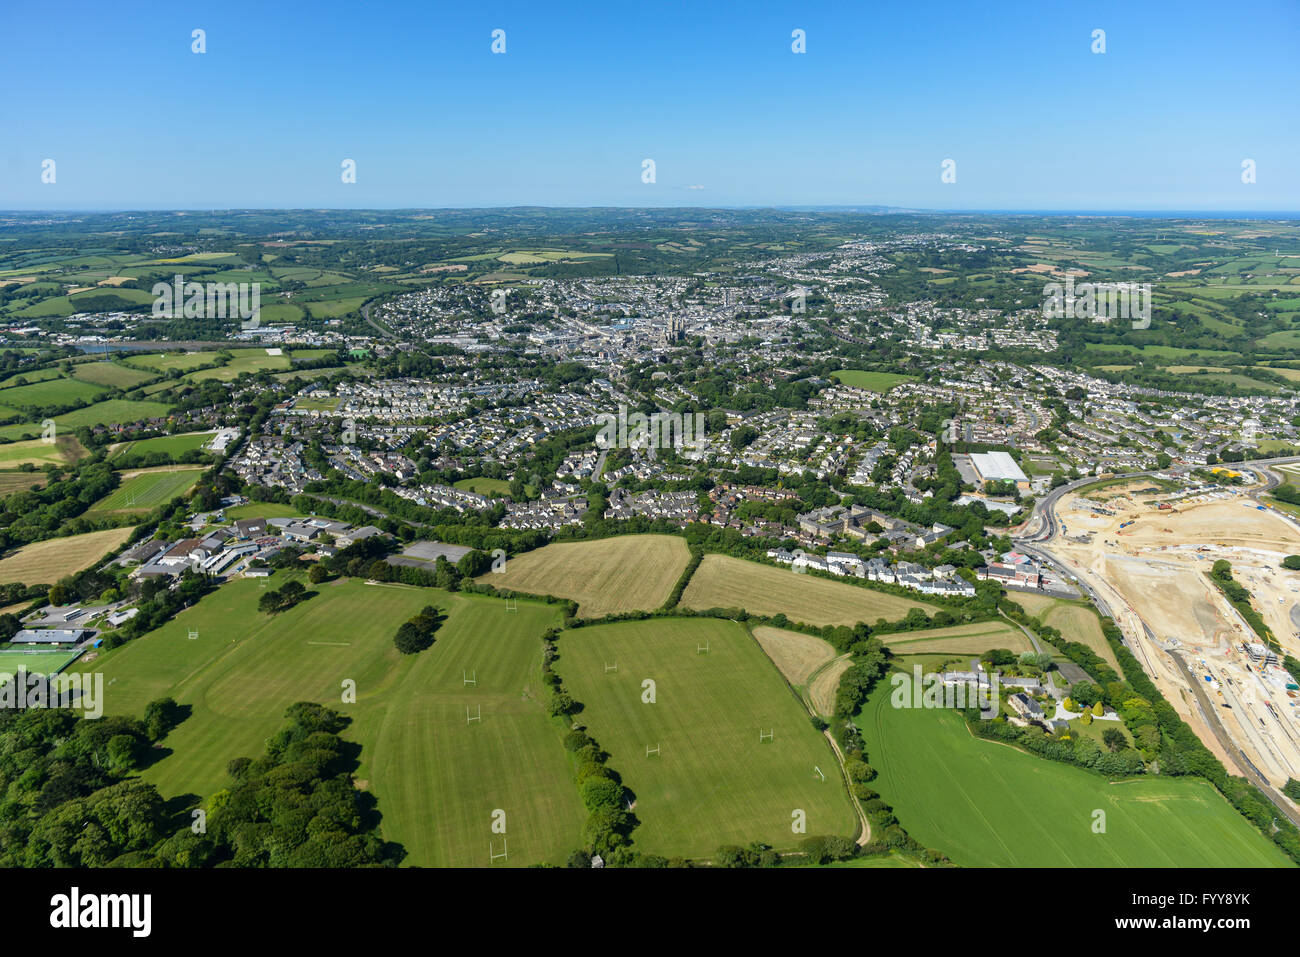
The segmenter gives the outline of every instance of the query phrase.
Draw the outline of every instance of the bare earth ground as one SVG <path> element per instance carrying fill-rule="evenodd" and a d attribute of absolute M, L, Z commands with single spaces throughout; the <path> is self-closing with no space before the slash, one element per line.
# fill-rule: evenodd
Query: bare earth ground
<path fill-rule="evenodd" d="M 1300 553 L 1300 526 L 1275 509 L 1260 510 L 1245 493 L 1221 493 L 1201 501 L 1176 504 L 1177 511 L 1158 511 L 1153 506 L 1122 498 L 1106 505 L 1117 514 L 1101 515 L 1071 507 L 1077 497 L 1067 495 L 1056 508 L 1071 537 L 1086 531 L 1093 534 L 1091 543 L 1070 542 L 1058 534 L 1047 547 L 1068 563 L 1109 602 L 1132 649 L 1162 692 L 1222 761 L 1233 767 L 1207 727 L 1170 654 L 1179 654 L 1195 674 L 1229 735 L 1268 780 L 1279 786 L 1289 777 L 1300 777 L 1300 722 L 1294 702 L 1278 685 L 1264 680 L 1239 647 L 1257 638 L 1207 576 L 1216 559 L 1231 561 L 1234 577 L 1252 592 L 1253 602 L 1287 652 L 1300 656 L 1300 644 L 1290 614 L 1300 606 L 1300 575 L 1279 568 L 1283 556 Z M 1142 626 L 1143 620 L 1156 637 L 1151 641 Z M 1120 524 L 1135 517 L 1135 523 L 1122 530 Z"/>

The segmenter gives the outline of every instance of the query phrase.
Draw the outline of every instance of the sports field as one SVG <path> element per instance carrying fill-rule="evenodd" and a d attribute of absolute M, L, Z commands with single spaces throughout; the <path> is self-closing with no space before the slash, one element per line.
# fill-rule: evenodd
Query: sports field
<path fill-rule="evenodd" d="M 77 656 L 80 652 L 67 650 L 55 651 L 27 651 L 20 646 L 14 649 L 0 650 L 0 682 L 8 680 L 21 668 L 29 674 L 39 674 L 46 675 L 56 673 Z"/>
<path fill-rule="evenodd" d="M 88 509 L 87 515 L 115 512 L 147 512 L 185 493 L 195 485 L 204 470 L 203 466 L 164 467 L 139 470 L 123 473 L 119 487 Z"/>
<path fill-rule="evenodd" d="M 154 453 L 162 453 L 175 457 L 192 450 L 201 450 L 204 444 L 211 440 L 215 433 L 207 431 L 164 436 L 120 443 L 115 443 L 109 447 L 109 458 L 116 458 L 127 455 L 133 456 Z"/>
<path fill-rule="evenodd" d="M 632 837 L 642 853 L 708 858 L 722 845 L 762 840 L 781 850 L 791 848 L 805 835 L 792 832 L 792 814 L 797 808 L 806 812 L 807 834 L 855 835 L 857 823 L 828 742 L 811 727 L 809 717 L 760 648 L 739 624 L 719 619 L 651 619 L 567 630 L 560 638 L 557 668 L 571 694 L 585 706 L 577 717 L 610 755 L 609 762 L 635 796 L 634 812 L 641 822 Z M 655 681 L 655 703 L 643 703 L 645 679 Z M 771 731 L 772 741 L 760 741 L 760 734 Z M 657 745 L 659 756 L 645 754 Z"/>
<path fill-rule="evenodd" d="M 288 705 L 300 700 L 319 701 L 354 717 L 344 736 L 362 745 L 357 780 L 377 797 L 384 837 L 405 846 L 411 866 L 489 866 L 489 841 L 502 839 L 490 831 L 492 811 L 505 810 L 509 858 L 495 866 L 559 862 L 580 845 L 584 815 L 562 742 L 563 728 L 545 714 L 540 700 L 541 633 L 560 619 L 556 609 L 522 600 L 511 613 L 504 601 L 394 584 L 368 585 L 356 579 L 310 586 L 319 593 L 273 618 L 255 610 L 264 587 L 279 587 L 286 579 L 278 572 L 267 582 L 245 579 L 230 582 L 158 630 L 76 667 L 105 673 L 106 713 L 140 714 L 146 702 L 167 694 L 194 710 L 163 742 L 172 752 L 144 773 L 166 797 L 190 793 L 206 798 L 230 783 L 224 768 L 233 757 L 260 755 Z M 399 655 L 391 641 L 397 627 L 430 603 L 449 614 L 431 648 L 412 656 Z M 341 691 L 346 680 L 356 682 L 356 704 L 342 703 Z M 467 724 L 466 707 L 473 707 L 483 720 Z M 464 684 L 467 672 L 478 684 Z"/>
<path fill-rule="evenodd" d="M 1289 866 L 1289 860 L 1231 807 L 1206 781 L 1188 778 L 1149 778 L 1112 783 L 1093 772 L 1040 758 L 1009 745 L 975 738 L 956 712 L 934 709 L 901 709 L 890 707 L 889 685 L 879 687 L 857 718 L 879 776 L 873 784 L 911 836 L 963 866 L 1047 867 L 1238 867 Z M 1105 811 L 1105 833 L 1093 833 L 1094 810 Z"/>
<path fill-rule="evenodd" d="M 579 601 L 579 616 L 592 617 L 633 610 L 653 610 L 663 604 L 689 561 L 689 552 L 683 538 L 667 535 L 625 535 L 592 541 L 552 544 L 507 560 L 504 573 L 485 573 L 478 581 L 506 589 L 541 595 L 550 595 Z"/>
<path fill-rule="evenodd" d="M 131 535 L 132 529 L 128 527 L 99 531 L 36 542 L 25 546 L 0 558 L 0 584 L 19 582 L 27 584 L 54 584 L 62 577 L 82 570 L 123 544 Z"/>
<path fill-rule="evenodd" d="M 1027 636 L 1016 626 L 1007 622 L 994 620 L 945 628 L 877 635 L 896 654 L 942 653 L 979 655 L 986 651 L 999 648 L 1009 650 L 1017 654 L 1034 650 Z"/>
<path fill-rule="evenodd" d="M 682 595 L 681 606 L 692 609 L 742 608 L 749 612 L 769 616 L 784 613 L 789 619 L 814 625 L 851 625 L 861 622 L 873 623 L 881 618 L 891 621 L 903 618 L 912 608 L 919 608 L 931 615 L 937 610 L 934 606 L 863 587 L 835 582 L 779 568 L 722 555 L 710 554 L 705 556 Z"/>
<path fill-rule="evenodd" d="M 1097 613 L 1087 604 L 1053 598 L 1049 596 L 1017 592 L 1011 592 L 1008 597 L 1022 607 L 1029 615 L 1039 618 L 1044 624 L 1059 629 L 1065 641 L 1075 641 L 1086 645 L 1119 673 L 1119 666 L 1113 651 L 1105 639 Z"/>

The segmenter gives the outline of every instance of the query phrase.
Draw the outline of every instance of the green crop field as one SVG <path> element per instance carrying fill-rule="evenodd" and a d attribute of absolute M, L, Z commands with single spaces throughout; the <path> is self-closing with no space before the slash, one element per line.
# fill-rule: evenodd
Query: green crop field
<path fill-rule="evenodd" d="M 772 616 L 783 613 L 792 620 L 815 625 L 852 625 L 858 622 L 874 623 L 879 617 L 891 621 L 903 618 L 912 608 L 919 608 L 930 614 L 937 610 L 934 606 L 870 589 L 796 573 L 787 568 L 779 568 L 721 555 L 711 554 L 705 556 L 682 595 L 682 607 L 700 610 L 712 608 L 742 608 L 753 613 Z"/>
<path fill-rule="evenodd" d="M 915 377 L 906 375 L 890 373 L 859 370 L 840 370 L 831 374 L 833 378 L 845 385 L 881 393 L 887 392 L 894 387 L 902 383 L 913 381 Z"/>
<path fill-rule="evenodd" d="M 521 600 L 510 613 L 504 601 L 399 585 L 367 585 L 355 579 L 310 586 L 319 593 L 273 618 L 256 610 L 263 587 L 279 587 L 286 579 L 278 572 L 266 583 L 246 578 L 230 582 L 154 632 L 75 667 L 104 672 L 108 713 L 140 714 L 148 702 L 166 694 L 194 710 L 163 742 L 171 753 L 143 773 L 167 797 L 191 793 L 206 799 L 229 783 L 225 768 L 231 758 L 262 755 L 266 738 L 278 728 L 285 708 L 299 700 L 319 701 L 355 718 L 344 736 L 362 745 L 357 780 L 377 798 L 384 837 L 407 848 L 406 864 L 430 866 L 489 866 L 489 841 L 502 839 L 490 831 L 493 810 L 505 810 L 510 866 L 561 861 L 580 844 L 584 814 L 569 761 L 562 746 L 563 727 L 545 714 L 541 702 L 541 632 L 560 621 L 555 608 Z M 413 656 L 399 655 L 391 640 L 398 626 L 428 604 L 449 613 L 432 647 Z M 355 681 L 356 704 L 341 703 L 344 681 Z M 467 724 L 465 707 L 474 707 L 483 720 Z M 475 676 L 477 685 L 464 685 L 465 673 Z"/>
<path fill-rule="evenodd" d="M 1094 772 L 1047 760 L 1009 745 L 975 738 L 955 711 L 891 708 L 889 685 L 881 685 L 858 716 L 870 758 L 880 775 L 872 785 L 891 806 L 905 830 L 924 845 L 942 851 L 961 866 L 1052 867 L 1241 867 L 1288 866 L 1290 862 L 1223 799 L 1207 781 L 1189 778 L 1150 778 L 1111 783 Z M 1105 811 L 1105 833 L 1093 833 L 1094 810 Z"/>
<path fill-rule="evenodd" d="M 807 834 L 855 835 L 858 825 L 828 742 L 811 727 L 809 717 L 755 641 L 737 624 L 719 619 L 654 619 L 570 629 L 559 638 L 556 667 L 571 694 L 585 706 L 577 717 L 610 755 L 608 762 L 635 796 L 634 812 L 641 822 L 633 834 L 634 844 L 642 853 L 710 858 L 720 845 L 762 840 L 779 849 L 791 849 L 802 837 L 791 830 L 794 810 L 806 812 Z M 643 680 L 655 681 L 655 703 L 643 703 Z M 773 740 L 760 742 L 760 731 L 771 730 Z M 658 745 L 659 756 L 646 756 L 646 748 Z M 816 777 L 815 766 L 825 774 L 825 782 Z M 707 642 L 708 654 L 696 653 Z"/>
<path fill-rule="evenodd" d="M 579 615 L 592 617 L 632 610 L 653 610 L 665 601 L 689 561 L 689 552 L 683 538 L 666 535 L 623 535 L 600 540 L 554 544 L 508 559 L 504 573 L 488 573 L 477 580 L 500 588 L 573 599 L 579 602 Z"/>
<path fill-rule="evenodd" d="M 118 488 L 93 505 L 85 514 L 90 515 L 116 512 L 149 511 L 189 491 L 203 473 L 203 467 L 186 466 L 181 468 L 166 467 L 125 474 Z"/>

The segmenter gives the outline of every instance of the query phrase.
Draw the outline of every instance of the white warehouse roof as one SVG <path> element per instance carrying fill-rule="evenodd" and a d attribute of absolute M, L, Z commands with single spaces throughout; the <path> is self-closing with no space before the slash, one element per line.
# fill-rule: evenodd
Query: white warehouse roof
<path fill-rule="evenodd" d="M 1029 482 L 1028 478 L 1015 462 L 1011 455 L 1003 450 L 986 453 L 972 453 L 970 457 L 974 468 L 982 481 L 1010 480 L 1020 482 Z"/>

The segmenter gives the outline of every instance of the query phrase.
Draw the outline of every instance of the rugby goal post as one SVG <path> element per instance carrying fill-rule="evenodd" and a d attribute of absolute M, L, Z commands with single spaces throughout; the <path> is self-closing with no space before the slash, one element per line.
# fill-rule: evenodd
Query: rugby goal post
<path fill-rule="evenodd" d="M 197 639 L 199 636 L 199 631 L 195 629 L 188 629 L 188 639 L 193 640 Z"/>
<path fill-rule="evenodd" d="M 475 705 L 472 713 L 468 704 L 466 708 L 467 718 L 467 725 L 477 721 L 477 722 L 481 723 L 481 705 Z"/>
<path fill-rule="evenodd" d="M 660 747 L 658 743 L 653 746 L 646 745 L 646 757 L 655 756 L 660 756 Z"/>
<path fill-rule="evenodd" d="M 707 640 L 703 643 L 697 643 L 697 655 L 707 655 L 710 651 L 710 644 Z"/>
<path fill-rule="evenodd" d="M 762 743 L 765 741 L 770 742 L 774 741 L 774 728 L 765 731 L 760 728 L 759 731 L 759 742 Z"/>
<path fill-rule="evenodd" d="M 507 839 L 503 837 L 501 852 L 496 851 L 494 841 L 490 842 L 490 863 L 494 863 L 500 860 L 508 860 L 507 845 Z"/>

